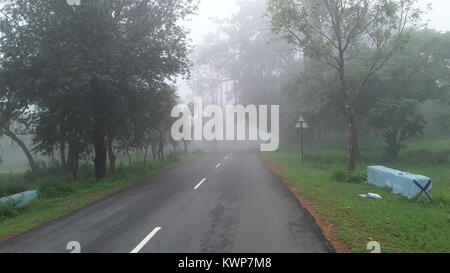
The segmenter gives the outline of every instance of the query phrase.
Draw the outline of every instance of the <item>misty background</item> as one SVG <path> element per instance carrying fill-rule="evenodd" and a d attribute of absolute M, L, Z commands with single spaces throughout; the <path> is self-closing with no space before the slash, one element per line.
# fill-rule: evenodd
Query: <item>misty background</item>
<path fill-rule="evenodd" d="M 229 17 L 239 10 L 239 2 L 242 2 L 246 0 L 228 0 L 224 1 L 214 0 L 200 0 L 200 2 L 197 15 L 191 17 L 189 21 L 184 23 L 186 27 L 190 30 L 189 38 L 191 39 L 194 46 L 194 51 L 200 45 L 204 43 L 208 36 L 208 34 L 215 33 L 221 25 L 216 22 L 216 19 L 223 19 Z M 429 4 L 432 8 L 423 18 L 430 28 L 440 31 L 450 31 L 450 21 L 449 17 L 450 7 L 450 1 L 446 0 L 420 0 L 424 8 Z M 189 80 L 180 79 L 178 82 L 179 94 L 184 101 L 185 102 L 191 102 L 193 94 L 192 90 L 189 86 Z M 264 0 L 257 0 L 263 2 L 267 2 Z M 264 17 L 263 13 L 260 17 Z"/>
<path fill-rule="evenodd" d="M 223 20 L 229 18 L 238 13 L 245 0 L 229 0 L 225 1 L 211 0 L 201 0 L 196 15 L 191 15 L 188 21 L 184 22 L 184 26 L 190 30 L 189 37 L 193 50 L 191 58 L 194 65 L 191 79 L 178 79 L 177 84 L 178 89 L 177 94 L 181 97 L 180 102 L 187 103 L 192 102 L 194 96 L 202 96 L 207 97 L 199 91 L 196 70 L 201 67 L 200 63 L 204 62 L 199 55 L 218 33 L 219 29 L 223 26 Z M 427 23 L 429 28 L 444 32 L 450 30 L 450 22 L 448 15 L 450 8 L 450 1 L 446 0 L 421 0 L 421 4 L 425 7 L 430 3 L 432 8 L 423 18 Z M 0 166 L 0 170 L 4 171 L 15 170 L 22 170 L 27 167 L 27 160 L 22 151 L 12 140 L 4 135 L 0 141 L 0 148 L 2 164 Z M 224 90 L 220 90 L 220 95 L 213 95 L 210 102 L 214 102 L 220 104 L 232 103 L 238 100 L 231 95 L 224 97 Z M 260 21 L 260 25 L 255 27 L 267 28 L 268 19 L 264 17 L 265 10 L 260 10 L 260 18 L 255 19 Z M 221 84 L 221 88 L 231 93 L 235 87 L 232 82 Z M 37 161 L 51 161 L 50 157 L 35 155 Z M 21 139 L 29 146 L 31 142 L 30 137 L 21 135 Z M 264 7 L 265 0 L 259 0 L 260 7 Z M 271 103 L 277 103 L 274 99 Z M 429 104 L 428 108 L 434 107 Z"/>

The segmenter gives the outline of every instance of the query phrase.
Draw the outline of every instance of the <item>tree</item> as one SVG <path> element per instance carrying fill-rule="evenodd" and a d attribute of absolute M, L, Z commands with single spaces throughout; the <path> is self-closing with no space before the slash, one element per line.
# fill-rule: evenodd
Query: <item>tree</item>
<path fill-rule="evenodd" d="M 447 75 L 449 70 L 446 66 L 446 61 L 450 55 L 446 35 L 432 30 L 424 29 L 426 30 L 415 30 L 410 33 L 410 39 L 399 52 L 388 61 L 385 66 L 376 73 L 368 86 L 368 90 L 379 97 L 402 98 L 400 97 L 416 99 L 422 102 L 432 99 L 440 99 L 445 91 L 440 85 Z"/>
<path fill-rule="evenodd" d="M 386 152 L 389 158 L 397 159 L 400 149 L 404 147 L 404 143 L 407 139 L 423 136 L 425 125 L 425 121 L 423 117 L 419 112 L 419 102 L 415 99 L 381 99 L 370 112 L 370 116 L 376 127 L 380 129 L 387 145 L 386 148 Z"/>
<path fill-rule="evenodd" d="M 355 124 L 355 109 L 359 99 L 367 85 L 369 80 L 401 47 L 407 39 L 407 28 L 418 22 L 421 12 L 413 6 L 417 0 L 353 0 L 349 1 L 331 0 L 269 0 L 267 9 L 271 20 L 273 31 L 288 42 L 297 46 L 306 56 L 325 63 L 334 69 L 338 75 L 340 85 L 339 89 L 344 102 L 348 147 L 348 171 L 354 171 L 356 167 L 356 156 L 358 144 L 357 130 Z M 354 81 L 349 81 L 349 66 L 359 66 L 358 75 Z M 358 48 L 366 48 L 366 54 L 358 54 Z"/>
<path fill-rule="evenodd" d="M 224 96 L 229 101 L 246 105 L 251 104 L 267 104 L 272 103 L 276 104 L 280 97 L 279 76 L 281 72 L 292 58 L 289 54 L 282 54 L 280 49 L 286 46 L 286 42 L 274 40 L 275 36 L 268 27 L 267 21 L 264 17 L 265 8 L 264 1 L 247 0 L 239 2 L 239 8 L 237 12 L 228 18 L 216 22 L 219 26 L 218 33 L 210 35 L 205 39 L 206 43 L 197 49 L 196 56 L 198 66 L 194 72 L 194 82 L 192 89 L 205 97 L 212 97 L 213 103 L 219 104 Z"/>
<path fill-rule="evenodd" d="M 107 149 L 111 154 L 114 141 L 123 139 L 124 132 L 133 136 L 143 130 L 137 124 L 147 127 L 156 122 L 147 122 L 157 102 L 151 100 L 153 92 L 159 92 L 167 82 L 188 73 L 190 63 L 188 59 L 189 48 L 187 44 L 186 32 L 178 22 L 194 11 L 193 0 L 83 0 L 80 6 L 70 6 L 64 1 L 20 1 L 4 0 L 3 4 L 6 17 L 2 23 L 4 61 L 3 66 L 15 79 L 10 86 L 19 97 L 28 101 L 28 105 L 36 109 L 34 119 L 36 147 L 42 151 L 62 150 L 68 144 L 67 166 L 75 180 L 79 156 L 94 153 L 95 177 L 101 180 L 106 174 Z M 131 139 L 126 145 L 136 144 L 140 139 Z M 21 22 L 19 28 L 16 22 Z"/>

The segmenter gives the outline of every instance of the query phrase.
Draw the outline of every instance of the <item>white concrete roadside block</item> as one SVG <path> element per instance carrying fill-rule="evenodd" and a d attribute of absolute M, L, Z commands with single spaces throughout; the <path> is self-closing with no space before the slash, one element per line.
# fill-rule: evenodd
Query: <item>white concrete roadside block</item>
<path fill-rule="evenodd" d="M 34 190 L 30 191 L 28 191 L 16 194 L 2 198 L 0 198 L 0 205 L 10 203 L 14 204 L 17 207 L 23 207 L 27 205 L 32 201 L 38 197 L 38 191 Z"/>
<path fill-rule="evenodd" d="M 430 182 L 430 184 L 426 191 L 431 197 L 432 192 L 432 188 L 431 179 L 427 177 L 420 175 L 413 174 L 392 169 L 382 166 L 369 166 L 367 169 L 367 182 L 374 185 L 385 188 L 390 188 L 394 194 L 400 194 L 410 198 L 416 197 L 424 191 L 415 183 L 420 185 L 424 189 Z"/>

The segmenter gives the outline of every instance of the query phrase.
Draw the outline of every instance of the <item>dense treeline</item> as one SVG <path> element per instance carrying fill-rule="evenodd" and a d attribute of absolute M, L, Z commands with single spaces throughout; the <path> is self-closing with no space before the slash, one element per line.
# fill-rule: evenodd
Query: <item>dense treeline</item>
<path fill-rule="evenodd" d="M 188 74 L 190 64 L 188 57 L 189 51 L 185 29 L 178 23 L 196 9 L 192 0 L 82 0 L 80 6 L 70 6 L 64 1 L 37 0 L 33 1 L 3 0 L 0 25 L 1 40 L 0 51 L 0 120 L 1 134 L 10 137 L 18 143 L 27 155 L 32 169 L 36 169 L 32 154 L 16 135 L 31 134 L 33 138 L 33 150 L 48 155 L 59 154 L 62 169 L 72 180 L 76 180 L 80 159 L 92 159 L 95 166 L 95 175 L 97 179 L 105 178 L 107 157 L 112 173 L 115 168 L 116 153 L 134 150 L 151 150 L 154 156 L 164 157 L 164 146 L 167 142 L 171 108 L 176 104 L 177 97 L 173 83 L 176 77 Z"/>
<path fill-rule="evenodd" d="M 433 128 L 433 135 L 448 135 L 450 115 L 450 34 L 427 29 L 420 21 L 423 10 L 417 8 L 415 0 L 378 1 L 292 0 L 270 0 L 266 1 L 245 1 L 240 4 L 240 9 L 234 16 L 222 22 L 219 32 L 208 39 L 208 43 L 197 51 L 197 61 L 201 68 L 194 71 L 194 90 L 202 94 L 207 90 L 224 90 L 229 102 L 235 101 L 244 104 L 282 104 L 281 126 L 283 130 L 282 141 L 287 142 L 299 141 L 295 127 L 300 114 L 307 122 L 310 137 L 330 141 L 346 137 L 348 144 L 348 170 L 354 170 L 359 151 L 359 138 L 382 138 L 386 145 L 386 155 L 395 159 L 408 139 L 422 136 Z M 232 82 L 231 86 L 223 86 L 222 81 Z"/>

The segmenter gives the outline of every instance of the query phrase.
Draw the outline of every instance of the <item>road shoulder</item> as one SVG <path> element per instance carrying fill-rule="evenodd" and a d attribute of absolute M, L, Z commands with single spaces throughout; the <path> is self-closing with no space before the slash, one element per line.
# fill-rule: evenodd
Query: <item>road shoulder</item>
<path fill-rule="evenodd" d="M 289 181 L 285 179 L 285 177 L 281 168 L 271 163 L 263 154 L 259 154 L 260 157 L 264 164 L 277 176 L 284 182 L 290 191 L 297 199 L 300 203 L 309 213 L 313 217 L 315 222 L 317 226 L 321 229 L 324 236 L 329 243 L 334 249 L 338 253 L 348 253 L 350 252 L 347 246 L 343 242 L 338 239 L 336 232 L 336 227 L 331 223 L 327 219 L 316 212 L 316 210 L 310 201 L 306 197 L 301 194 L 300 189 L 293 187 Z"/>

